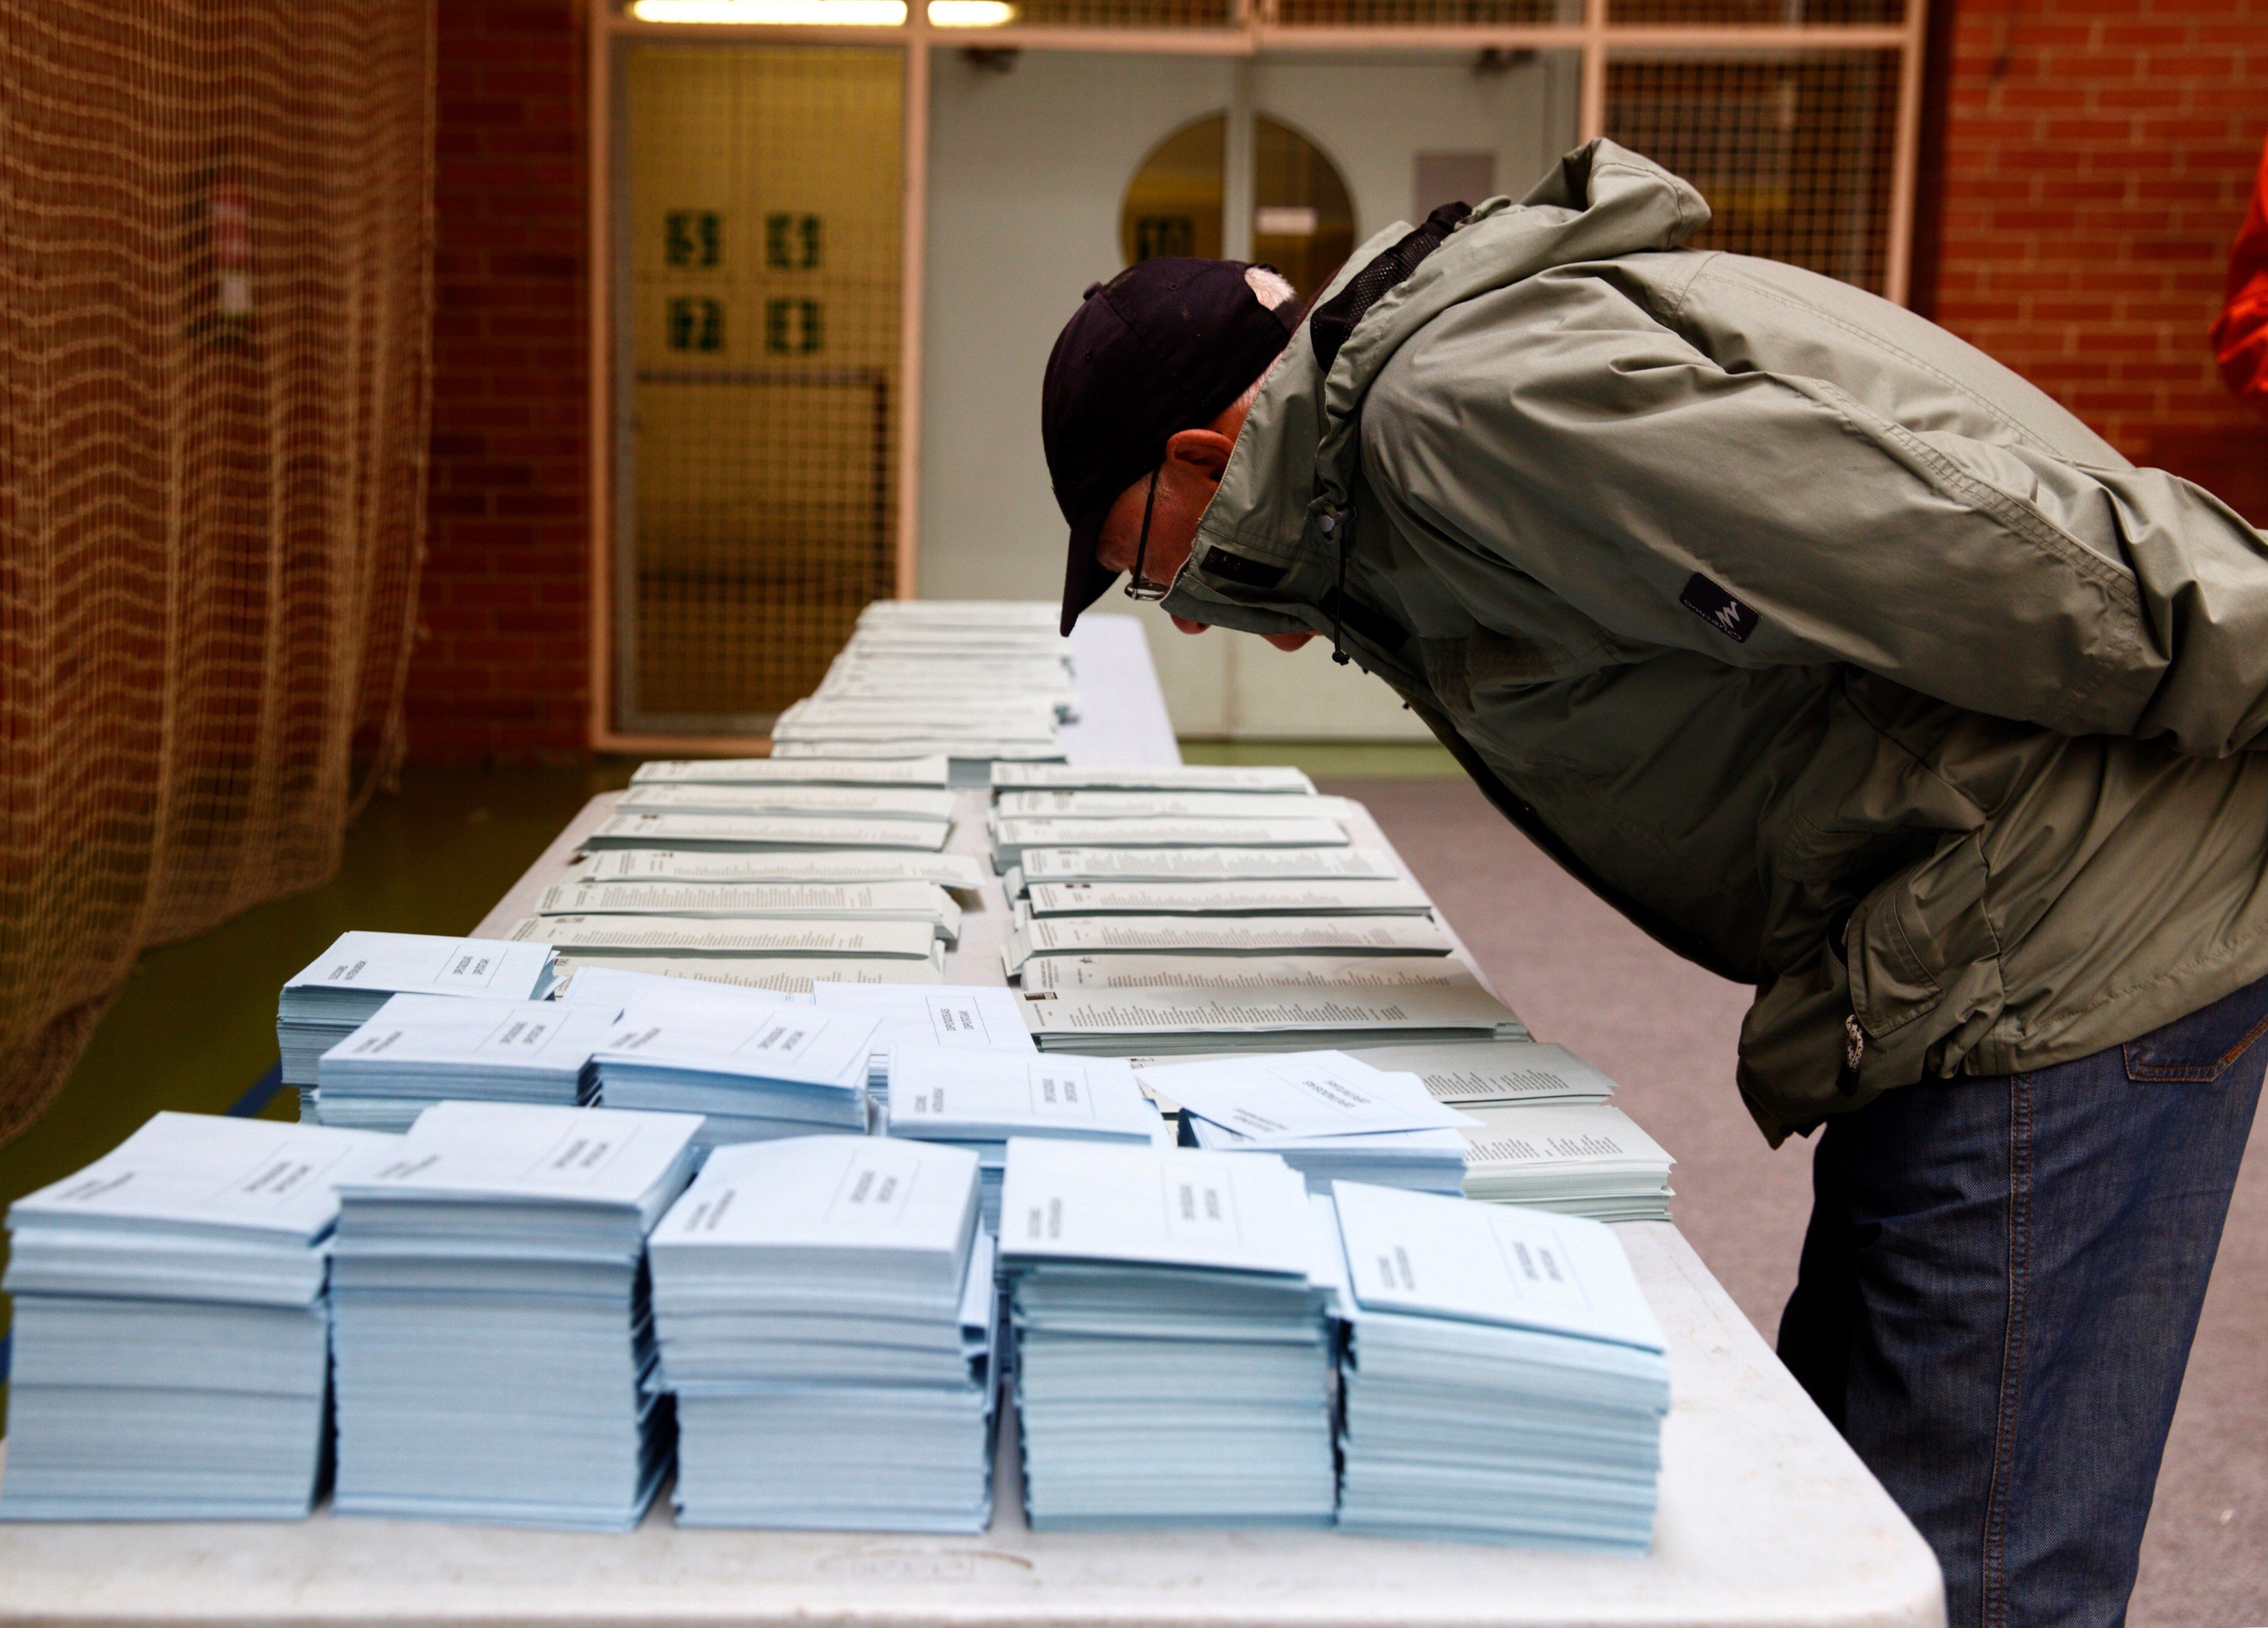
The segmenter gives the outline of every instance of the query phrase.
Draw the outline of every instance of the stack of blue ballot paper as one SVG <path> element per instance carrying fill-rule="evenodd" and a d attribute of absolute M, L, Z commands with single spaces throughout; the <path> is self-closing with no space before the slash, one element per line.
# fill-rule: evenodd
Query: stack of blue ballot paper
<path fill-rule="evenodd" d="M 666 1401 L 647 1386 L 655 1353 L 643 1263 L 645 1235 L 690 1178 L 697 1121 L 689 1116 L 518 1104 L 444 1102 L 426 1110 L 387 1162 L 359 1182 L 342 1182 L 333 1265 L 339 1467 L 335 1506 L 339 1512 L 607 1530 L 630 1530 L 643 1514 L 668 1466 L 672 1434 Z"/>
<path fill-rule="evenodd" d="M 837 1131 L 862 1134 L 868 1129 L 867 1079 L 870 1055 L 880 1019 L 858 1013 L 822 1009 L 721 986 L 702 986 L 698 991 L 641 997 L 625 1006 L 595 1053 L 600 1103 L 608 1107 L 703 1115 L 698 1142 L 702 1152 L 725 1144 Z"/>
<path fill-rule="evenodd" d="M 328 1322 L 323 1242 L 335 1221 L 337 1181 L 357 1179 L 392 1156 L 399 1138 L 266 1121 L 161 1113 L 92 1166 L 17 1201 L 8 1212 L 12 1249 L 4 1285 L 13 1297 L 13 1358 L 0 1519 L 77 1520 L 304 1518 L 319 1492 L 328 1437 Z"/>
<path fill-rule="evenodd" d="M 1329 1524 L 1336 1505 L 1329 1395 L 1333 1366 L 1325 1315 L 1329 1286 L 1315 1275 L 1316 1229 L 1302 1179 L 1277 1157 L 1020 1138 L 1010 1141 L 1003 1204 L 1002 1266 L 1009 1279 L 1027 1518 L 1035 1529 L 1153 1526 Z"/>
<path fill-rule="evenodd" d="M 1651 1542 L 1669 1387 L 1663 1338 L 1619 1243 L 1605 1225 L 1580 1219 L 1341 1182 L 1334 1193 L 1351 1286 L 1346 1349 L 1342 1365 L 1344 1478 L 1338 1523 L 1346 1529 L 1383 1536 L 1506 1542 L 1617 1551 L 1642 1551 Z"/>
<path fill-rule="evenodd" d="M 1042 1056 L 1033 1050 L 986 1050 L 901 1042 L 886 1055 L 895 1088 L 887 1094 L 886 1133 L 893 1137 L 951 1143 L 976 1153 L 982 1162 L 984 1223 L 998 1231 L 1007 1143 L 1012 1137 L 1041 1137 L 1157 1145 L 1171 1143 L 1169 1129 L 1124 1060 Z"/>
<path fill-rule="evenodd" d="M 1328 1193 L 1331 1182 L 1341 1178 L 1454 1196 L 1462 1190 L 1469 1147 L 1461 1130 L 1482 1122 L 1437 1100 L 1417 1074 L 1381 1071 L 1344 1052 L 1322 1051 L 1222 1057 L 1197 1063 L 1144 1067 L 1140 1079 L 1154 1092 L 1180 1107 L 1183 1143 L 1209 1150 L 1274 1152 L 1305 1176 L 1311 1192 Z"/>
<path fill-rule="evenodd" d="M 680 1436 L 675 1499 L 681 1524 L 975 1533 L 990 1524 L 997 1381 L 993 1347 L 998 1315 L 991 1236 L 976 1226 L 976 1162 L 966 1150 L 860 1137 L 813 1137 L 719 1148 L 652 1236 L 651 1256 L 662 1386 L 674 1394 Z"/>
<path fill-rule="evenodd" d="M 1022 1004 L 1015 993 L 1000 986 L 895 986 L 816 981 L 810 991 L 814 1003 L 825 1008 L 873 1015 L 882 1020 L 870 1057 L 868 1087 L 878 1103 L 887 1102 L 889 1051 L 901 1042 L 1007 1050 L 1036 1055 L 1037 1049 L 1022 1015 Z"/>
<path fill-rule="evenodd" d="M 317 1116 L 323 1123 L 396 1132 L 405 1131 L 423 1109 L 444 1099 L 584 1105 L 593 1098 L 597 1078 L 592 1053 L 614 1031 L 614 1013 L 588 1005 L 400 995 L 388 999 L 375 1016 L 321 1057 Z"/>
<path fill-rule="evenodd" d="M 301 1088 L 303 1118 L 314 1119 L 319 1058 L 370 1019 L 396 993 L 526 1000 L 541 998 L 549 992 L 554 956 L 549 945 L 370 932 L 349 932 L 283 986 L 278 1000 L 277 1031 L 284 1083 Z"/>

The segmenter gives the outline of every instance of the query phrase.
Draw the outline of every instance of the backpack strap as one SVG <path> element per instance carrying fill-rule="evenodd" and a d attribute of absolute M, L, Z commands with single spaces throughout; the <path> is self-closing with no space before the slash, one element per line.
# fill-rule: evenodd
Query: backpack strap
<path fill-rule="evenodd" d="M 1313 347 L 1321 370 L 1328 374 L 1341 347 L 1360 320 L 1379 299 L 1406 279 L 1471 212 L 1470 205 L 1459 202 L 1441 205 L 1430 214 L 1425 222 L 1373 259 L 1328 302 L 1317 308 L 1308 320 Z"/>

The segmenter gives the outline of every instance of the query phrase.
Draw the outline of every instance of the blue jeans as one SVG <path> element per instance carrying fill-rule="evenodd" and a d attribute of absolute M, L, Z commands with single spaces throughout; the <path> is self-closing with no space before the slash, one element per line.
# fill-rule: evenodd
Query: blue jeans
<path fill-rule="evenodd" d="M 1945 1574 L 1951 1628 L 2123 1624 L 2167 1433 L 2268 1059 L 2268 981 L 2263 981 L 2124 1046 L 2029 1074 L 1934 1081 L 1896 1090 L 1825 1127 L 1814 1156 L 1815 1208 L 1779 1336 L 1780 1356 L 1931 1543 Z"/>

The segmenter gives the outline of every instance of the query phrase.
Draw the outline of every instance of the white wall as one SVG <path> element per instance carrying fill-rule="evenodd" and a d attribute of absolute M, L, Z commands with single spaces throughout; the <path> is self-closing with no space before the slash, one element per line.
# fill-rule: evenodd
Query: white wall
<path fill-rule="evenodd" d="M 1064 526 L 1049 490 L 1039 437 L 1039 388 L 1049 350 L 1088 284 L 1121 270 L 1116 227 L 1122 194 L 1145 154 L 1173 129 L 1230 104 L 1233 66 L 1224 59 L 1023 51 L 1004 73 L 946 49 L 934 57 L 924 374 L 919 591 L 926 597 L 1055 598 L 1060 593 Z M 1249 65 L 1252 106 L 1302 130 L 1338 164 L 1354 197 L 1359 239 L 1410 214 L 1418 151 L 1495 150 L 1498 189 L 1521 193 L 1572 141 L 1572 85 L 1565 66 L 1550 58 L 1498 73 L 1476 74 L 1470 55 L 1451 57 L 1266 60 Z M 1184 637 L 1151 607 L 1143 615 L 1176 726 L 1183 734 L 1327 739 L 1424 738 L 1425 732 L 1381 684 L 1332 663 L 1319 645 L 1291 656 L 1225 630 Z"/>

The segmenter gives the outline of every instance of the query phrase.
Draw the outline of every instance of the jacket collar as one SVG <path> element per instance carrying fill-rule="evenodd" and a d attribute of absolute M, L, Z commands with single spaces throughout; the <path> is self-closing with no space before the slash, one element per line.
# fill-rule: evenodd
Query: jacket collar
<path fill-rule="evenodd" d="M 1694 188 L 1650 160 L 1602 138 L 1570 153 L 1517 204 L 1499 196 L 1483 203 L 1402 283 L 1383 295 L 1355 327 L 1327 372 L 1320 366 L 1304 324 L 1268 375 L 1241 432 L 1219 488 L 1199 524 L 1190 562 L 1179 575 L 1162 608 L 1180 616 L 1264 634 L 1322 628 L 1315 609 L 1332 589 L 1343 528 L 1351 523 L 1361 408 L 1373 380 L 1406 340 L 1449 306 L 1557 266 L 1679 247 L 1709 221 L 1709 209 Z M 1410 229 L 1398 222 L 1363 244 L 1315 302 L 1319 306 Z"/>

